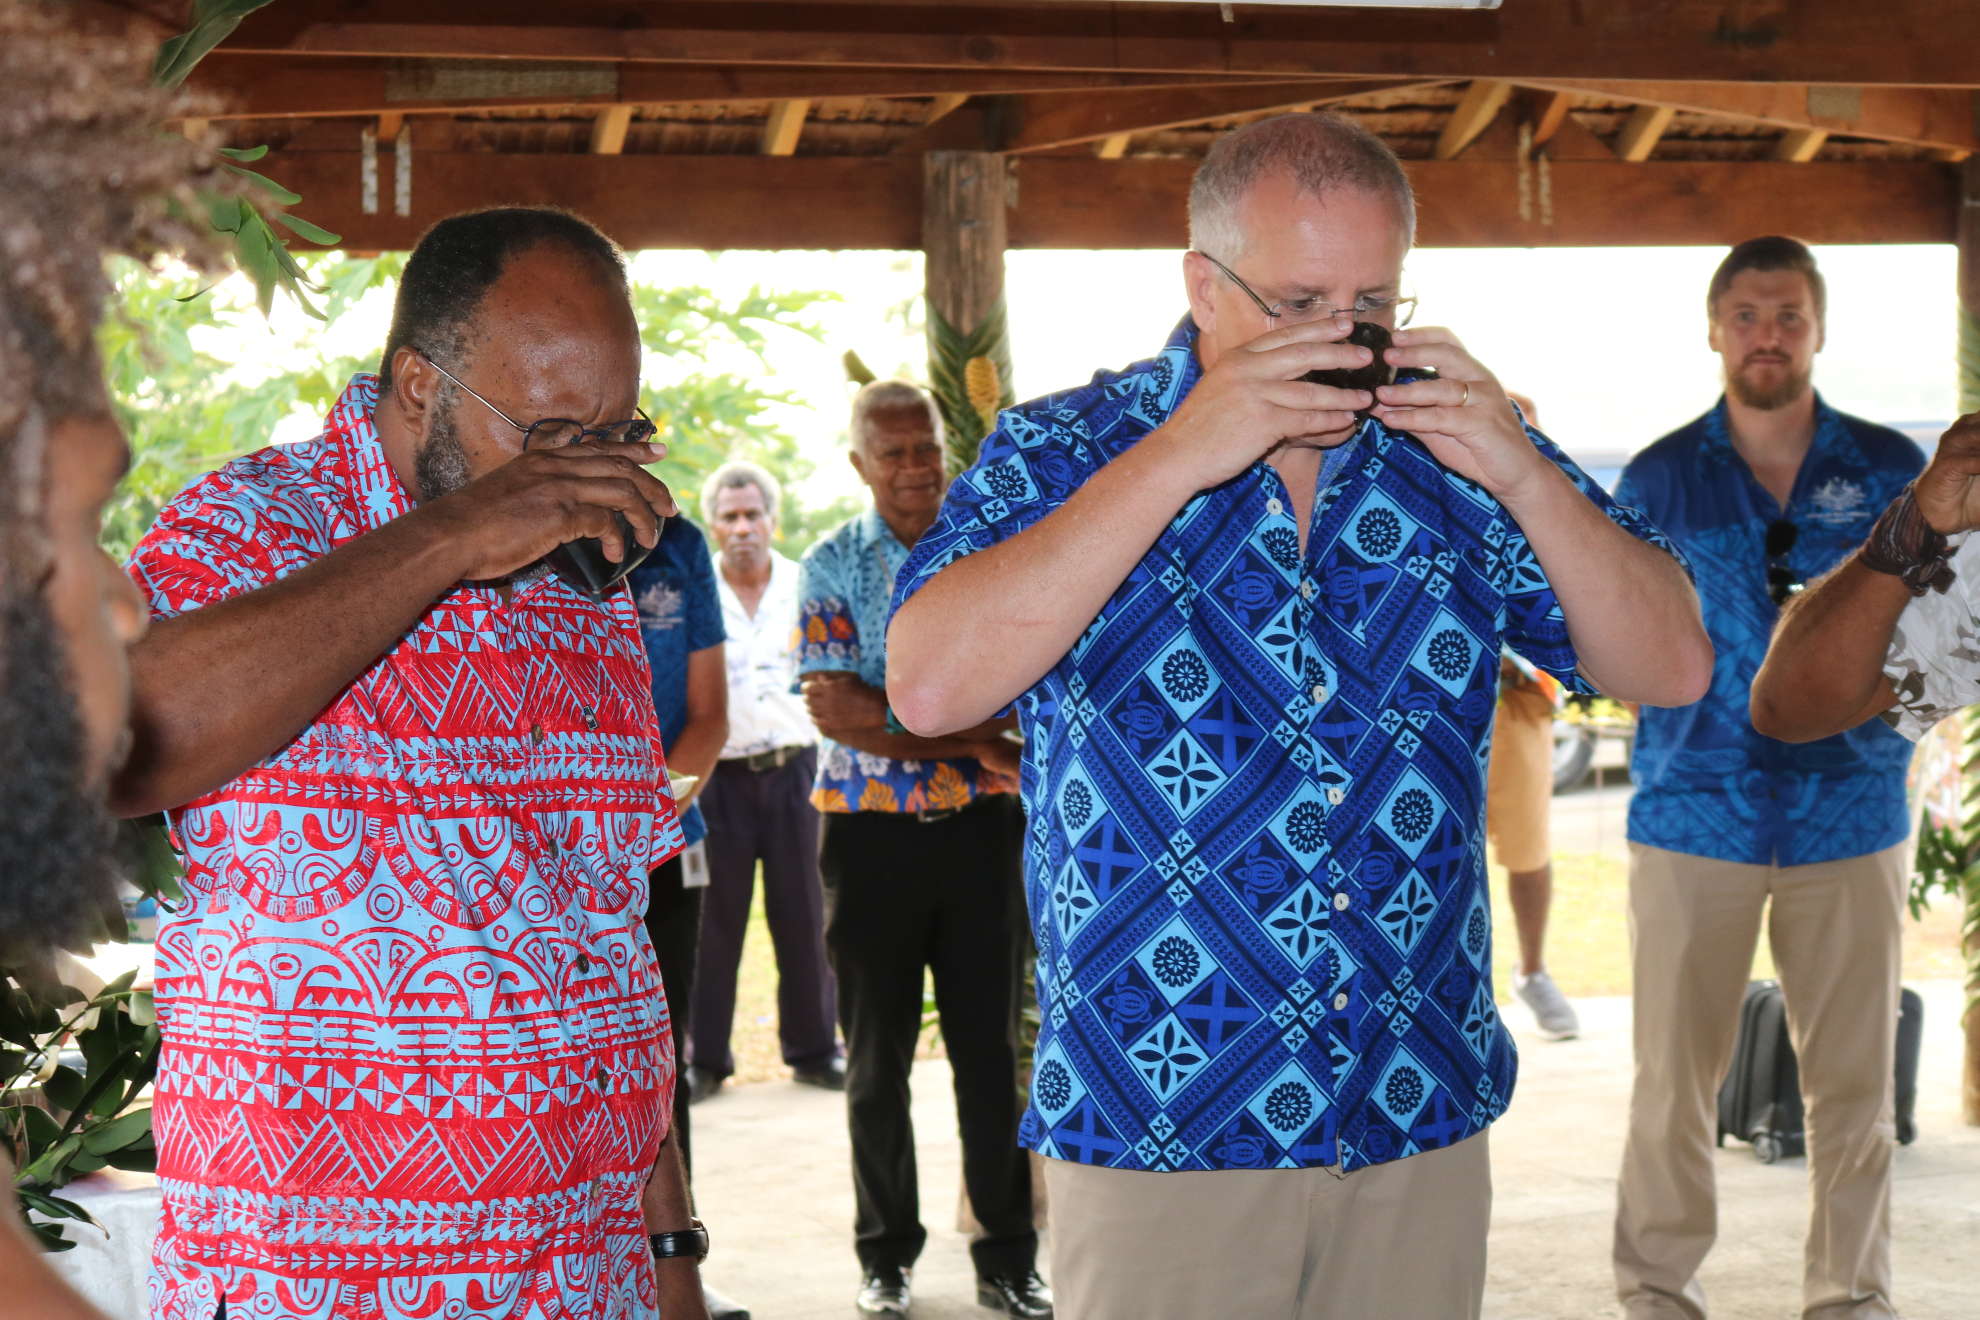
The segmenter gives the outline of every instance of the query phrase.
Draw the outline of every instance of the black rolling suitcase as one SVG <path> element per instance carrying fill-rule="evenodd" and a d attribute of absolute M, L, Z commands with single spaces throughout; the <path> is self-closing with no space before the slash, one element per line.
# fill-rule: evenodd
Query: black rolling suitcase
<path fill-rule="evenodd" d="M 1784 1002 L 1778 981 L 1762 980 L 1749 983 L 1742 1005 L 1732 1062 L 1718 1096 L 1718 1141 L 1721 1146 L 1727 1136 L 1750 1143 L 1757 1158 L 1768 1164 L 1805 1153 L 1804 1119 L 1797 1062 L 1788 1031 Z M 1901 1144 L 1910 1144 L 1916 1137 L 1915 1106 L 1922 1023 L 1922 1002 L 1914 990 L 1902 989 L 1894 1064 L 1896 1136 Z"/>
<path fill-rule="evenodd" d="M 1718 1098 L 1718 1144 L 1729 1136 L 1751 1144 L 1756 1156 L 1765 1164 L 1804 1153 L 1803 1110 L 1799 1087 L 1798 1066 L 1789 1035 L 1783 995 L 1777 980 L 1751 981 L 1743 999 L 1731 1066 L 1721 1085 Z"/>
<path fill-rule="evenodd" d="M 1900 1144 L 1909 1145 L 1915 1140 L 1917 1133 L 1915 1113 L 1922 1034 L 1922 998 L 1912 989 L 1902 989 L 1901 993 L 1900 1012 L 1896 1038 L 1896 1061 L 1894 1106 L 1896 1138 Z"/>

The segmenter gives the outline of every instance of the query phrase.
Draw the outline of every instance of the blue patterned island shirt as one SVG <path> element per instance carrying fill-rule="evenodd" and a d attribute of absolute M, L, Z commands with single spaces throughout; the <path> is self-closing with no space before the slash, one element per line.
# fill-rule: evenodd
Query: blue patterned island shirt
<path fill-rule="evenodd" d="M 1918 446 L 1900 433 L 1839 412 L 1816 398 L 1816 432 L 1784 511 L 1731 445 L 1725 402 L 1636 455 L 1618 483 L 1617 499 L 1642 510 L 1679 545 L 1695 569 L 1705 623 L 1717 653 L 1708 695 L 1688 707 L 1643 710 L 1634 746 L 1628 836 L 1635 843 L 1738 863 L 1804 865 L 1866 855 L 1903 841 L 1910 831 L 1905 786 L 1912 744 L 1877 719 L 1831 737 L 1796 746 L 1763 736 L 1750 723 L 1749 696 L 1779 613 L 1768 592 L 1767 527 L 1783 517 L 1798 529 L 1783 565 L 1804 581 L 1826 573 L 1865 540 L 1877 517 L 1925 464 Z"/>
<path fill-rule="evenodd" d="M 802 558 L 799 581 L 798 674 L 847 672 L 878 689 L 885 686 L 885 636 L 896 579 L 910 552 L 876 511 L 868 508 L 814 544 Z M 826 814 L 862 811 L 913 812 L 962 808 L 983 794 L 1016 790 L 1012 778 L 986 769 L 974 758 L 905 760 L 860 751 L 821 736 L 818 774 L 811 801 Z"/>
<path fill-rule="evenodd" d="M 1503 641 L 1573 686 L 1577 661 L 1554 592 L 1521 531 L 1495 498 L 1440 466 L 1418 441 L 1369 421 L 1317 502 L 1304 555 L 1282 480 L 1265 462 L 1189 500 L 1065 658 L 1017 701 L 1025 739 L 1026 871 L 1043 1021 L 1021 1141 L 1049 1157 L 1148 1170 L 1339 1166 L 1351 1171 L 1473 1136 L 1505 1111 L 1513 1089 L 1516 1053 L 1494 1005 L 1483 827 L 1483 776 Z M 1194 323 L 1186 317 L 1157 357 L 1006 412 L 902 571 L 895 608 L 947 564 L 1034 526 L 1107 462 L 1164 422 L 1198 379 Z M 1656 531 L 1594 487 L 1548 440 L 1532 440 L 1623 527 L 1654 542 Z"/>

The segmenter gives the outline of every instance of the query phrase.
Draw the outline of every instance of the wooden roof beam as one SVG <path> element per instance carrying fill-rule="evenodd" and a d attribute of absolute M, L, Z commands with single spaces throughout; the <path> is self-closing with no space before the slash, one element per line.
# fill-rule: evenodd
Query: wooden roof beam
<path fill-rule="evenodd" d="M 1640 162 L 1647 161 L 1676 113 L 1668 106 L 1639 105 L 1629 116 L 1619 134 L 1615 146 L 1616 153 L 1623 161 Z"/>
<path fill-rule="evenodd" d="M 1480 79 L 1470 85 L 1446 122 L 1433 149 L 1433 159 L 1444 160 L 1455 159 L 1491 124 L 1507 101 L 1513 89 L 1511 83 Z"/>
<path fill-rule="evenodd" d="M 595 221 L 628 248 L 914 248 L 920 241 L 923 170 L 919 158 L 810 157 L 535 154 L 423 151 L 413 216 L 361 213 L 358 151 L 285 152 L 282 179 L 308 199 L 309 217 L 341 234 L 349 250 L 404 250 L 439 216 L 495 202 L 569 205 Z M 1756 233 L 1793 232 L 1814 243 L 1951 242 L 1958 212 L 1958 174 L 1935 162 L 1839 161 L 1809 163 L 1552 161 L 1552 225 L 1518 214 L 1516 190 L 1507 186 L 1505 161 L 1466 159 L 1409 163 L 1419 202 L 1419 242 L 1425 246 L 1728 244 Z M 1072 248 L 1174 248 L 1186 234 L 1186 200 L 1195 161 L 1159 157 L 1105 161 L 1082 155 L 1028 157 L 1016 166 L 1024 202 L 1010 216 L 1013 246 Z"/>
<path fill-rule="evenodd" d="M 387 0 L 291 0 L 250 14 L 225 44 L 229 50 L 261 53 L 805 66 L 1250 74 L 1296 77 L 1378 71 L 1386 76 L 1519 80 L 1535 78 L 1654 79 L 1969 87 L 1977 83 L 1971 52 L 1980 46 L 1980 8 L 1965 0 L 1798 0 L 1794 5 L 1668 0 L 1655 5 L 1589 4 L 1584 0 L 1528 0 L 1493 11 L 1426 11 L 1399 18 L 1379 11 L 1242 6 L 1229 24 L 1211 4 L 1137 9 L 1130 20 L 1113 4 L 767 3 L 713 0 L 638 8 L 605 4 L 563 7 L 550 14 L 518 0 L 424 0 L 415 7 Z"/>
<path fill-rule="evenodd" d="M 1814 159 L 1819 152 L 1829 136 L 1827 130 L 1816 128 L 1789 129 L 1778 141 L 1773 152 L 1773 159 L 1780 162 L 1805 163 Z"/>
<path fill-rule="evenodd" d="M 629 105 L 612 105 L 604 108 L 593 118 L 590 139 L 590 152 L 600 155 L 622 155 L 634 108 Z"/>
<path fill-rule="evenodd" d="M 772 105 L 764 126 L 759 145 L 760 154 L 770 156 L 789 156 L 794 154 L 811 107 L 811 101 L 807 99 L 789 99 L 776 102 Z"/>
<path fill-rule="evenodd" d="M 937 94 L 931 98 L 928 114 L 923 126 L 934 123 L 963 106 L 970 98 L 970 93 L 951 92 Z"/>
<path fill-rule="evenodd" d="M 926 96 L 960 101 L 973 95 L 1213 86 L 1239 87 L 1258 80 L 1210 76 L 939 70 L 800 69 L 675 66 L 631 63 L 575 65 L 543 61 L 411 61 L 244 56 L 219 51 L 196 67 L 188 85 L 217 103 L 209 114 L 217 121 L 262 118 L 361 117 L 391 113 L 452 114 L 505 109 L 545 109 L 604 104 L 687 104 L 796 98 Z"/>
<path fill-rule="evenodd" d="M 1046 94 L 1008 99 L 1002 149 L 1016 153 L 1056 150 L 1075 145 L 1105 142 L 1121 134 L 1148 133 L 1229 117 L 1296 110 L 1417 84 L 1414 80 L 1349 80 L 1262 83 L 1236 87 L 1198 87 L 1166 90 L 1095 93 L 1075 97 Z"/>
<path fill-rule="evenodd" d="M 1532 143 L 1535 148 L 1548 144 L 1559 132 L 1567 121 L 1576 94 L 1570 92 L 1523 89 L 1518 94 L 1517 102 L 1522 121 L 1532 124 Z"/>
<path fill-rule="evenodd" d="M 1749 84 L 1660 82 L 1564 82 L 1541 79 L 1528 84 L 1537 87 L 1750 121 L 1783 129 L 1819 129 L 1879 140 L 1971 151 L 1980 147 L 1980 123 L 1976 123 L 1976 97 L 1971 89 L 1899 88 L 1799 84 Z"/>

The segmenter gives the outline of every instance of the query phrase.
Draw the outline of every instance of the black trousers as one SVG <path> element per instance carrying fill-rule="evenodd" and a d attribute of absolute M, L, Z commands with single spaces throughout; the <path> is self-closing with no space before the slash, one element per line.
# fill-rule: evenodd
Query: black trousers
<path fill-rule="evenodd" d="M 822 935 L 823 903 L 818 866 L 820 817 L 808 799 L 816 771 L 817 750 L 811 747 L 776 769 L 751 770 L 740 760 L 721 761 L 699 799 L 707 824 L 710 883 L 703 901 L 699 966 L 691 1026 L 695 1066 L 723 1078 L 735 1072 L 731 1041 L 739 966 L 754 892 L 758 861 L 762 864 L 764 906 L 778 970 L 778 1021 L 783 1060 L 794 1068 L 824 1066 L 836 1053 L 836 987 L 825 957 Z"/>
<path fill-rule="evenodd" d="M 684 1166 L 692 1173 L 688 1089 L 679 1070 L 684 1069 L 684 1044 L 695 991 L 698 940 L 704 888 L 683 889 L 683 865 L 678 855 L 651 872 L 650 897 L 644 925 L 653 944 L 669 1009 L 672 1042 L 677 1071 L 673 1100 L 673 1118 Z"/>
<path fill-rule="evenodd" d="M 920 1220 L 909 1077 L 921 1024 L 924 968 L 932 969 L 943 1038 L 953 1071 L 966 1189 L 985 1234 L 970 1246 L 978 1274 L 1019 1272 L 1031 1268 L 1036 1255 L 1028 1158 L 1016 1142 L 1020 1108 L 1015 1071 L 1022 962 L 1033 954 L 1021 882 L 1022 815 L 1012 794 L 980 799 L 958 815 L 924 823 L 911 815 L 865 812 L 827 814 L 820 862 L 826 894 L 826 944 L 838 979 L 840 1016 L 847 1043 L 847 1095 L 856 1201 L 856 1252 L 866 1270 L 912 1266 L 927 1239 Z"/>

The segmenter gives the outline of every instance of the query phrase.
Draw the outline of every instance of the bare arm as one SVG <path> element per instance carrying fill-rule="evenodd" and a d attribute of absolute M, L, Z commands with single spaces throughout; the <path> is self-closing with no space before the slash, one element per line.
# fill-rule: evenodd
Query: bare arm
<path fill-rule="evenodd" d="M 1891 708 L 1897 699 L 1882 668 L 1898 617 L 1912 597 L 1900 578 L 1866 569 L 1853 555 L 1790 602 L 1784 610 L 1751 691 L 1750 716 L 1758 732 L 1789 742 L 1808 742 L 1851 729 Z"/>
<path fill-rule="evenodd" d="M 494 580 L 521 568 L 566 539 L 600 535 L 613 558 L 623 554 L 611 512 L 624 513 L 643 544 L 657 539 L 657 516 L 674 511 L 667 489 L 629 458 L 589 445 L 522 455 L 475 482 L 351 542 L 266 587 L 154 624 L 131 655 L 133 698 L 131 757 L 112 789 L 111 808 L 126 817 L 174 807 L 214 789 L 287 744 L 366 668 L 398 641 L 432 603 L 461 580 Z M 627 446 L 657 457 L 663 449 Z"/>
<path fill-rule="evenodd" d="M 1899 616 L 1913 597 L 1900 578 L 1864 567 L 1858 553 L 1792 600 L 1782 616 L 1752 690 L 1749 712 L 1758 731 L 1789 742 L 1807 742 L 1850 729 L 1896 705 L 1896 694 L 1883 670 Z M 1980 527 L 1980 413 L 1960 418 L 1944 435 L 1927 469 L 1913 485 L 1918 508 L 1931 528 L 1947 535 Z"/>
<path fill-rule="evenodd" d="M 642 1199 L 642 1209 L 648 1234 L 687 1231 L 694 1216 L 691 1195 L 678 1144 L 678 1127 L 670 1130 L 648 1179 Z M 659 1293 L 659 1314 L 671 1320 L 707 1320 L 708 1313 L 700 1282 L 698 1261 L 691 1255 L 654 1261 Z"/>
<path fill-rule="evenodd" d="M 1011 717 L 995 718 L 945 736 L 932 738 L 890 731 L 886 726 L 887 694 L 850 673 L 815 672 L 806 676 L 801 686 L 809 716 L 822 735 L 853 749 L 900 760 L 972 758 L 998 761 L 1014 759 L 1015 745 L 1003 738 L 1003 731 L 1015 726 Z M 1014 753 L 1010 759 L 999 755 L 1006 746 Z"/>
<path fill-rule="evenodd" d="M 1669 554 L 1622 529 L 1550 462 L 1531 484 L 1503 497 L 1541 564 L 1562 608 L 1582 671 L 1606 696 L 1653 705 L 1677 706 L 1699 701 L 1709 687 L 1714 652 L 1703 625 L 1697 596 L 1679 563 Z"/>
<path fill-rule="evenodd" d="M 691 802 L 713 773 L 728 735 L 728 694 L 723 643 L 689 653 L 686 686 L 687 720 L 673 745 L 664 749 L 670 772 L 696 776 L 700 781 L 686 799 Z"/>
<path fill-rule="evenodd" d="M 1273 331 L 1229 353 L 1199 381 L 1170 419 L 1098 471 L 1060 507 L 1015 537 L 949 564 L 899 610 L 888 631 L 888 694 L 900 723 L 922 734 L 944 734 L 978 724 L 1021 695 L 1066 654 L 1182 506 L 1197 492 L 1236 475 L 1288 438 L 1329 433 L 1352 423 L 1352 411 L 1371 402 L 1369 394 L 1298 381 L 1305 370 L 1366 365 L 1369 350 L 1340 342 L 1346 324 L 1323 321 Z"/>

